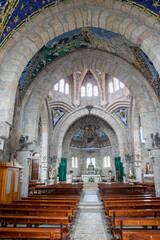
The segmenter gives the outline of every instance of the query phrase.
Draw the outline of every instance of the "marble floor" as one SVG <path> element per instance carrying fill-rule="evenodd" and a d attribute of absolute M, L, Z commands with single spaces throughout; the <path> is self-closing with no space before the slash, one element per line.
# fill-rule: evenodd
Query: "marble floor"
<path fill-rule="evenodd" d="M 86 189 L 85 191 L 84 189 L 79 205 L 79 209 L 76 222 L 73 228 L 73 231 L 71 235 L 71 240 L 110 240 L 112 237 L 108 235 L 107 231 L 107 227 L 105 221 L 103 209 L 98 190 Z"/>

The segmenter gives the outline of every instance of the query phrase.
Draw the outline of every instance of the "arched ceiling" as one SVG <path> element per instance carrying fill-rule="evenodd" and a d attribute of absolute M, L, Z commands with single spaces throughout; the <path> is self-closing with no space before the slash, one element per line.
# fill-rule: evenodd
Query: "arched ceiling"
<path fill-rule="evenodd" d="M 156 93 L 158 98 L 160 98 L 160 93 L 159 84 L 160 80 L 159 75 L 156 70 L 152 63 L 145 53 L 136 45 L 127 40 L 125 37 L 115 33 L 114 32 L 99 28 L 87 27 L 83 27 L 65 33 L 57 37 L 50 41 L 37 52 L 34 56 L 29 62 L 23 72 L 20 79 L 18 88 L 19 92 L 19 96 L 21 100 L 22 100 L 28 88 L 36 77 L 44 67 L 48 66 L 52 62 L 72 52 L 84 49 L 96 49 L 104 51 L 109 52 L 119 57 L 127 62 L 133 66 L 142 73 Z"/>
<path fill-rule="evenodd" d="M 7 40 L 11 37 L 14 32 L 31 19 L 47 8 L 54 6 L 61 2 L 66 2 L 69 0 L 11 0 L 1 0 L 0 3 L 0 47 L 4 45 Z M 120 2 L 134 6 L 148 13 L 154 17 L 158 19 L 159 19 L 160 14 L 159 13 L 160 9 L 160 5 L 159 0 L 117 0 Z"/>

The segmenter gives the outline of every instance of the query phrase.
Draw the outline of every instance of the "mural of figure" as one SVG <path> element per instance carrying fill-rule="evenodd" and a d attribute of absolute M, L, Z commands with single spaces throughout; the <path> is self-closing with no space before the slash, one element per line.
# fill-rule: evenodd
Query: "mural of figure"
<path fill-rule="evenodd" d="M 49 168 L 49 179 L 52 180 L 55 178 L 55 169 L 53 165 L 52 164 Z"/>

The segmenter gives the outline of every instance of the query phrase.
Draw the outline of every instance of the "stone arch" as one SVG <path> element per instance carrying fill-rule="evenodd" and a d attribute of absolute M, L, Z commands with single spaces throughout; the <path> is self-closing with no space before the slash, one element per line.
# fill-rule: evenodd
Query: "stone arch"
<path fill-rule="evenodd" d="M 76 71 L 79 66 L 84 70 L 88 65 L 92 68 L 96 68 L 107 73 L 116 77 L 122 82 L 123 82 L 130 91 L 138 105 L 140 112 L 156 112 L 156 108 L 158 107 L 158 100 L 155 106 L 152 99 L 156 99 L 155 95 L 153 91 L 147 82 L 139 72 L 135 71 L 130 65 L 116 57 L 113 57 L 112 55 L 93 50 L 83 50 L 77 53 L 73 53 L 69 56 L 65 56 L 65 57 L 52 64 L 36 78 L 35 85 L 32 85 L 29 90 L 30 94 L 28 100 L 26 96 L 25 101 L 26 104 L 24 119 L 28 119 L 27 120 L 24 125 L 27 126 L 29 117 L 34 114 L 33 118 L 35 118 L 35 106 L 38 109 L 42 99 L 46 97 L 51 87 L 57 79 L 64 78 L 69 75 Z M 26 113 L 28 117 L 25 117 Z M 153 114 L 155 117 L 156 120 L 155 114 Z"/>
<path fill-rule="evenodd" d="M 92 3 L 88 0 L 84 2 L 80 1 L 79 3 L 73 0 L 66 3 L 60 4 L 56 7 L 54 7 L 43 12 L 33 19 L 14 34 L 12 38 L 6 44 L 1 51 L 1 68 L 0 77 L 3 88 L 5 88 L 5 94 L 1 94 L 1 104 L 0 109 L 3 109 L 3 98 L 8 98 L 9 100 L 6 105 L 6 109 L 3 110 L 4 119 L 1 119 L 1 129 L 3 128 L 1 135 L 6 138 L 8 136 L 7 127 L 4 123 L 4 121 L 12 122 L 14 105 L 15 93 L 19 78 L 24 68 L 33 55 L 45 44 L 56 36 L 68 31 L 79 27 L 88 26 L 104 28 L 121 34 L 139 46 L 150 58 L 158 72 L 160 72 L 159 65 L 159 58 L 158 49 L 160 48 L 159 39 L 159 35 L 152 29 L 155 29 L 159 34 L 159 24 L 156 19 L 150 16 L 149 19 L 147 14 L 140 11 L 133 7 L 114 1 L 107 0 L 100 3 L 96 2 Z M 138 18 L 141 21 L 137 21 Z"/>
<path fill-rule="evenodd" d="M 98 117 L 106 122 L 110 125 L 112 129 L 115 129 L 115 133 L 118 140 L 120 153 L 123 162 L 125 159 L 124 160 L 124 155 L 127 151 L 127 149 L 128 143 L 124 133 L 124 131 L 123 129 L 119 123 L 115 118 L 113 115 L 107 113 L 102 109 L 100 109 L 95 107 L 91 110 L 91 114 L 94 116 Z M 82 108 L 69 115 L 62 121 L 63 122 L 59 125 L 58 132 L 55 132 L 55 139 L 57 139 L 57 147 L 56 151 L 57 153 L 57 157 L 59 160 L 62 156 L 62 150 L 63 140 L 66 133 L 69 128 L 75 121 L 75 119 L 77 120 L 87 115 L 88 113 L 88 112 L 86 108 Z"/>

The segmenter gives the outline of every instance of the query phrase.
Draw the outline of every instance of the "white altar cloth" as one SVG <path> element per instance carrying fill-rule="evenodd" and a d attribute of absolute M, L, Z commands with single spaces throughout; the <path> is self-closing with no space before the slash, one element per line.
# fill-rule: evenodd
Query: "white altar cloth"
<path fill-rule="evenodd" d="M 101 175 L 82 175 L 82 180 L 84 183 L 88 183 L 89 181 L 87 180 L 91 177 L 95 178 L 94 179 L 94 183 L 98 183 L 101 182 Z"/>

